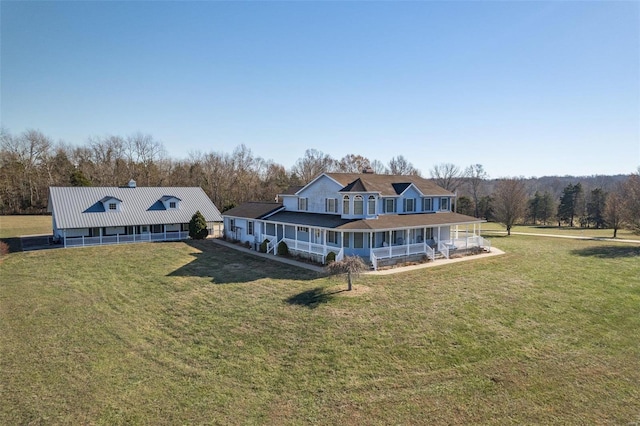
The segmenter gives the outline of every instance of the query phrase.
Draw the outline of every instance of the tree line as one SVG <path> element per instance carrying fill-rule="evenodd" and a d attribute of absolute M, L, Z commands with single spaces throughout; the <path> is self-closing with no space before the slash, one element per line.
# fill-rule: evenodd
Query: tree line
<path fill-rule="evenodd" d="M 122 186 L 132 179 L 144 186 L 200 186 L 221 210 L 249 201 L 270 201 L 290 187 L 305 184 L 322 172 L 343 172 L 358 173 L 366 169 L 379 174 L 422 175 L 405 156 L 399 155 L 386 163 L 357 154 L 350 154 L 338 159 L 316 149 L 308 149 L 290 168 L 255 155 L 242 144 L 229 153 L 219 152 L 191 153 L 187 159 L 172 159 L 166 153 L 163 144 L 147 134 L 137 133 L 126 136 L 90 137 L 83 146 L 74 146 L 53 140 L 38 130 L 28 130 L 16 136 L 1 128 L 0 133 L 0 214 L 40 214 L 46 211 L 49 186 Z M 586 177 L 582 178 L 563 177 L 491 179 L 480 163 L 463 168 L 450 162 L 433 165 L 428 176 L 438 185 L 458 195 L 455 210 L 460 213 L 505 223 L 508 229 L 515 223 L 548 224 L 575 226 L 612 227 L 615 231 L 624 226 L 640 230 L 640 169 L 631 175 Z"/>

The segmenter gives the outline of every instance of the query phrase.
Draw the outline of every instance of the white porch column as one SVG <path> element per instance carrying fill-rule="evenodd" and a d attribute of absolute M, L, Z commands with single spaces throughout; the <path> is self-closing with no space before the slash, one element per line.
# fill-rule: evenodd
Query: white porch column
<path fill-rule="evenodd" d="M 102 244 L 103 228 L 101 227 L 98 229 L 100 230 L 99 235 L 99 239 L 101 246 Z"/>
<path fill-rule="evenodd" d="M 163 224 L 164 238 L 165 242 L 167 239 L 166 228 L 166 224 Z"/>
<path fill-rule="evenodd" d="M 67 243 L 66 238 L 67 240 L 66 233 L 66 229 L 64 229 L 63 232 L 64 248 L 68 247 L 67 246 Z"/>
<path fill-rule="evenodd" d="M 323 251 L 323 255 L 327 256 L 328 250 L 326 236 L 326 229 L 323 229 L 322 232 L 322 237 Z"/>

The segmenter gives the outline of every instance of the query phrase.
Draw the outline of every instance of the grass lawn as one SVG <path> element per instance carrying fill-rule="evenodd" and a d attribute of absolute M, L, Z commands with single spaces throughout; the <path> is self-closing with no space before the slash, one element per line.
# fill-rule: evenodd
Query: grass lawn
<path fill-rule="evenodd" d="M 552 225 L 544 226 L 540 225 L 536 226 L 528 225 L 517 225 L 512 228 L 512 233 L 517 232 L 541 234 L 550 234 L 572 236 L 590 237 L 597 238 L 612 238 L 613 234 L 613 229 L 601 229 L 572 227 L 559 227 Z M 502 232 L 506 232 L 506 228 L 498 223 L 482 223 L 482 233 L 489 237 L 497 231 Z M 617 239 L 627 239 L 640 240 L 640 235 L 636 234 L 629 230 L 623 229 L 619 229 L 617 233 Z"/>
<path fill-rule="evenodd" d="M 16 237 L 24 235 L 49 234 L 52 234 L 52 220 L 51 216 L 41 215 L 27 215 L 5 216 L 0 215 L 0 238 L 7 238 Z"/>
<path fill-rule="evenodd" d="M 0 266 L 0 424 L 411 424 L 636 424 L 640 419 L 640 246 L 616 243 L 515 236 L 492 239 L 507 255 L 387 276 L 361 276 L 353 293 L 341 292 L 347 285 L 339 278 L 320 277 L 311 272 L 232 251 L 209 242 L 143 244 L 11 253 Z"/>

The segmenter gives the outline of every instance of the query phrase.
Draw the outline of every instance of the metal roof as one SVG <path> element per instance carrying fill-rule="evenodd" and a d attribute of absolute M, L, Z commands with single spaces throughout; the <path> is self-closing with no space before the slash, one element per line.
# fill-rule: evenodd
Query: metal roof
<path fill-rule="evenodd" d="M 188 223 L 196 211 L 200 211 L 207 222 L 219 222 L 223 220 L 219 211 L 203 190 L 199 187 L 50 187 L 48 211 L 52 212 L 58 228 L 63 229 L 104 227 Z M 120 201 L 120 211 L 105 211 L 101 201 L 112 196 Z M 178 209 L 165 209 L 161 199 L 168 196 L 180 200 Z"/>

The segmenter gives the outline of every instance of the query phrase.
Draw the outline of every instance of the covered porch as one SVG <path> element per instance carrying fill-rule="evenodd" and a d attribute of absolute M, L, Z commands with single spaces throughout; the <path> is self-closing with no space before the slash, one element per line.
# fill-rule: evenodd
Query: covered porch
<path fill-rule="evenodd" d="M 343 229 L 353 227 L 353 222 L 327 229 L 326 223 L 313 224 L 308 220 L 298 220 L 296 224 L 265 220 L 262 224 L 261 241 L 267 240 L 267 253 L 278 255 L 277 247 L 282 241 L 286 244 L 290 253 L 311 259 L 319 263 L 325 263 L 330 252 L 334 252 L 336 260 L 340 260 L 346 255 L 357 255 L 369 262 L 375 271 L 382 264 L 387 264 L 410 260 L 434 260 L 439 257 L 448 258 L 455 253 L 467 253 L 473 249 L 490 249 L 490 242 L 480 236 L 480 223 L 428 225 L 389 229 Z"/>

